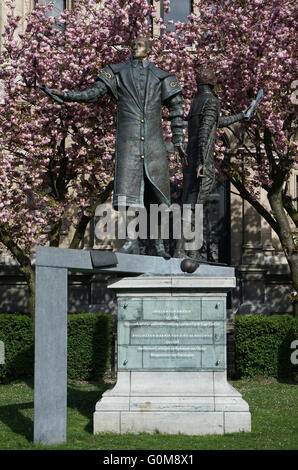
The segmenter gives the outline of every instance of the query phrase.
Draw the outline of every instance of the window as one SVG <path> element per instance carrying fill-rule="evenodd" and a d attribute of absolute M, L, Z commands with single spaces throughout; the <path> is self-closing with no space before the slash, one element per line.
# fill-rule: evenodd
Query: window
<path fill-rule="evenodd" d="M 179 21 L 183 22 L 187 22 L 187 17 L 192 13 L 193 9 L 193 0 L 171 0 L 170 5 L 170 12 L 166 13 L 164 10 L 163 1 L 161 1 L 161 16 L 164 20 L 165 25 L 166 25 L 168 30 L 173 30 L 174 28 L 173 24 L 168 25 L 167 22 L 170 20 L 175 23 Z"/>
<path fill-rule="evenodd" d="M 66 0 L 54 0 L 54 4 L 54 8 L 48 14 L 48 16 L 54 16 L 57 18 L 59 17 L 62 11 L 66 9 Z M 52 0 L 36 0 L 35 2 L 35 6 L 38 3 L 42 5 L 46 5 L 50 3 Z"/>

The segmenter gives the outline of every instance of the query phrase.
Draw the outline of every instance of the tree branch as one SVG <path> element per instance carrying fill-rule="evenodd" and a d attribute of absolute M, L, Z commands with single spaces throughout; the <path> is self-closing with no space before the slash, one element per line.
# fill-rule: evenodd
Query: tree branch
<path fill-rule="evenodd" d="M 76 229 L 71 242 L 68 248 L 74 249 L 78 248 L 83 238 L 88 224 L 94 216 L 95 212 L 97 206 L 105 202 L 112 193 L 113 185 L 113 181 L 108 183 L 106 188 L 96 200 L 93 204 L 89 210 L 89 215 L 85 215 L 83 214 L 76 227 Z"/>
<path fill-rule="evenodd" d="M 282 195 L 282 199 L 283 205 L 287 213 L 290 217 L 294 223 L 297 228 L 298 228 L 298 212 L 295 207 L 295 206 L 291 197 L 283 192 Z"/>
<path fill-rule="evenodd" d="M 231 178 L 230 179 L 232 183 L 235 186 L 239 192 L 241 197 L 249 202 L 257 211 L 260 215 L 264 217 L 264 218 L 276 233 L 278 233 L 279 227 L 277 222 L 267 209 L 259 202 L 253 198 L 249 192 L 237 179 Z"/>

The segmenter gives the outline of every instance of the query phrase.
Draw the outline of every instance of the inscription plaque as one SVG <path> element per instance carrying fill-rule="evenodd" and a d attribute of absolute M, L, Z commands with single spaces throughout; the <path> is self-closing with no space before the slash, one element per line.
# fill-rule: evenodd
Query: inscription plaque
<path fill-rule="evenodd" d="M 226 337 L 225 318 L 225 298 L 188 298 L 170 299 L 118 297 L 118 370 L 125 370 L 213 370 L 224 370 L 226 365 L 225 354 Z"/>

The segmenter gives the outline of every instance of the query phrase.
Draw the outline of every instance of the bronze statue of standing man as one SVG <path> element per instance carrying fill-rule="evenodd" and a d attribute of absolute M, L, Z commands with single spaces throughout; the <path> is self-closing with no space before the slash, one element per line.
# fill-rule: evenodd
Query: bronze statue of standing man
<path fill-rule="evenodd" d="M 195 226 L 194 220 L 194 210 L 196 204 L 203 204 L 207 201 L 215 182 L 215 167 L 214 160 L 215 144 L 217 129 L 227 127 L 232 124 L 240 121 L 244 119 L 249 119 L 261 100 L 263 95 L 262 89 L 259 91 L 257 96 L 248 109 L 237 114 L 228 116 L 220 116 L 221 109 L 219 98 L 215 91 L 216 79 L 215 73 L 210 69 L 206 68 L 202 68 L 196 76 L 197 88 L 197 93 L 192 102 L 188 118 L 188 131 L 187 162 L 183 169 L 183 185 L 182 204 L 190 204 L 193 213 L 189 221 L 182 215 L 183 224 L 187 224 L 191 226 Z M 174 257 L 183 258 L 188 256 L 198 258 L 198 253 L 185 251 L 186 241 L 183 236 L 177 243 Z"/>
<path fill-rule="evenodd" d="M 144 37 L 137 37 L 131 47 L 132 57 L 123 63 L 111 64 L 102 69 L 93 86 L 85 91 L 72 91 L 62 92 L 55 89 L 50 91 L 63 101 L 93 103 L 107 93 L 113 96 L 117 103 L 117 120 L 113 206 L 116 210 L 121 207 L 148 207 L 153 203 L 157 204 L 164 203 L 170 207 L 170 183 L 167 154 L 163 137 L 162 120 L 162 105 L 168 107 L 174 146 L 181 159 L 185 156 L 183 149 L 183 113 L 181 87 L 175 76 L 155 66 L 148 58 L 151 51 L 150 41 Z M 139 250 L 138 240 L 126 239 L 122 252 L 138 254 Z M 165 256 L 165 252 L 162 239 L 155 240 L 157 255 Z"/>

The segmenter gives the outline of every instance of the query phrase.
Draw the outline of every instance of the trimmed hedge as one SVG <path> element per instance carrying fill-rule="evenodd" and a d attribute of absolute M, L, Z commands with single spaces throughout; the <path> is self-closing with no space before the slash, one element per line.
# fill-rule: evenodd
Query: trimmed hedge
<path fill-rule="evenodd" d="M 32 330 L 32 324 L 29 316 L 16 314 L 0 314 L 0 340 L 4 342 L 5 352 L 5 364 L 0 364 L 0 382 L 7 382 L 19 378 L 31 378 L 34 374 L 34 346 Z"/>
<path fill-rule="evenodd" d="M 68 315 L 68 377 L 72 379 L 82 380 L 101 379 L 105 373 L 110 364 L 110 357 L 112 334 L 112 326 L 113 316 L 104 314 L 89 314 L 84 313 L 80 314 Z"/>
<path fill-rule="evenodd" d="M 83 314 L 76 314 L 68 315 L 68 378 L 82 380 L 101 379 L 108 368 L 110 356 L 113 318 L 111 315 L 82 313 Z M 0 314 L 0 340 L 4 342 L 5 348 L 5 364 L 0 364 L 0 383 L 8 382 L 17 379 L 24 379 L 33 377 L 34 373 L 34 342 L 32 332 L 32 326 L 30 318 L 26 315 L 10 314 Z"/>
<path fill-rule="evenodd" d="M 241 377 L 251 377 L 261 375 L 267 377 L 274 377 L 278 378 L 287 377 L 291 377 L 294 371 L 294 367 L 291 363 L 290 358 L 292 350 L 290 346 L 292 341 L 296 339 L 297 320 L 289 315 L 278 315 L 266 316 L 259 314 L 258 315 L 240 316 L 234 320 L 235 361 L 237 374 Z"/>

